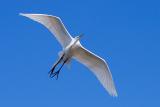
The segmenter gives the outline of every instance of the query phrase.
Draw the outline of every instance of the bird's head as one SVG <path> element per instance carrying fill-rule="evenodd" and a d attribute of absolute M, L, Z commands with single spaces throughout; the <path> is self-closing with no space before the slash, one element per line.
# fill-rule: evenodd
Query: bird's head
<path fill-rule="evenodd" d="M 83 34 L 80 35 L 75 37 L 75 38 L 78 42 L 81 38 L 82 36 L 83 38 Z"/>
<path fill-rule="evenodd" d="M 77 36 L 73 39 L 75 39 L 74 45 L 75 44 L 80 40 L 83 35 L 82 33 L 81 35 Z"/>

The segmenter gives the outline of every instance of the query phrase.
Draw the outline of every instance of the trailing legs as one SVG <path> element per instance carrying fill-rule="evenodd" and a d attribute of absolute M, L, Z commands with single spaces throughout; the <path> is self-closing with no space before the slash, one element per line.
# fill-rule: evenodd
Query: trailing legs
<path fill-rule="evenodd" d="M 59 74 L 62 68 L 67 61 L 69 59 L 66 59 L 62 64 L 60 68 L 55 72 L 51 73 L 53 74 L 49 76 L 52 78 L 56 76 L 56 79 L 58 79 Z"/>
<path fill-rule="evenodd" d="M 64 54 L 57 60 L 57 61 L 53 66 L 51 70 L 49 72 L 49 76 L 52 77 L 54 71 L 57 65 L 63 60 Z"/>
<path fill-rule="evenodd" d="M 61 66 L 58 70 L 59 71 L 54 72 L 55 69 L 58 64 L 63 60 L 64 56 L 64 53 L 60 58 L 54 65 L 50 71 L 49 74 L 50 77 L 52 78 L 56 76 L 56 79 L 58 79 L 58 76 L 60 71 L 64 65 L 68 60 L 67 58 L 64 62 L 63 62 Z"/>

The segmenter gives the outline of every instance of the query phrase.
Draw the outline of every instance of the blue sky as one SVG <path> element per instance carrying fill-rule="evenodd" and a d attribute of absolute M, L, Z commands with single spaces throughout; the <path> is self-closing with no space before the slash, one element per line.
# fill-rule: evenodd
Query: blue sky
<path fill-rule="evenodd" d="M 0 101 L 0 107 L 71 107 L 139 107 L 156 107 L 160 106 L 160 91 L 159 79 L 160 71 L 160 9 L 158 0 L 134 0 L 130 1 L 126 0 L 78 0 L 80 1 L 72 0 L 43 0 L 38 1 L 28 0 L 5 0 L 0 2 L 0 11 L 1 15 L 0 26 Z M 60 45 L 48 30 L 43 26 L 24 17 L 19 16 L 18 13 L 41 13 L 59 16 L 62 20 L 70 33 L 74 36 L 84 33 L 85 34 L 81 41 L 84 46 L 93 52 L 104 58 L 108 61 L 110 68 L 114 78 L 118 93 L 118 98 L 111 98 L 91 72 L 82 65 L 75 61 L 72 62 L 71 69 L 64 67 L 59 77 L 58 81 L 49 78 L 47 74 L 51 67 L 58 57 L 57 54 L 61 49 Z"/>

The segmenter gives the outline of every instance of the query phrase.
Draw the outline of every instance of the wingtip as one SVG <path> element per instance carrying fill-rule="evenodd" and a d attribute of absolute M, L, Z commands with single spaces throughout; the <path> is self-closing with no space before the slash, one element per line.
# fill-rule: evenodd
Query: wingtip
<path fill-rule="evenodd" d="M 116 94 L 109 94 L 111 97 L 116 98 L 119 96 Z"/>
<path fill-rule="evenodd" d="M 117 98 L 118 96 L 118 94 L 116 93 L 111 96 Z"/>
<path fill-rule="evenodd" d="M 33 15 L 35 14 L 25 13 L 19 13 L 20 16 L 30 17 L 28 16 Z"/>
<path fill-rule="evenodd" d="M 113 97 L 118 97 L 118 95 L 116 90 L 113 90 L 108 93 Z"/>
<path fill-rule="evenodd" d="M 19 13 L 19 15 L 23 15 L 23 13 Z"/>
<path fill-rule="evenodd" d="M 23 13 L 19 13 L 20 16 L 25 16 L 25 14 Z"/>

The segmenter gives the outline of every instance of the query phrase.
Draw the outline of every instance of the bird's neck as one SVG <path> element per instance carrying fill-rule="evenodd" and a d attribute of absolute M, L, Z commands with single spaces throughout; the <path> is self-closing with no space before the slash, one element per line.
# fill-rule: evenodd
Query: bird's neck
<path fill-rule="evenodd" d="M 78 39 L 76 39 L 73 44 L 73 46 L 80 40 Z"/>
<path fill-rule="evenodd" d="M 75 39 L 72 44 L 71 47 L 74 47 L 79 40 L 80 39 Z"/>

